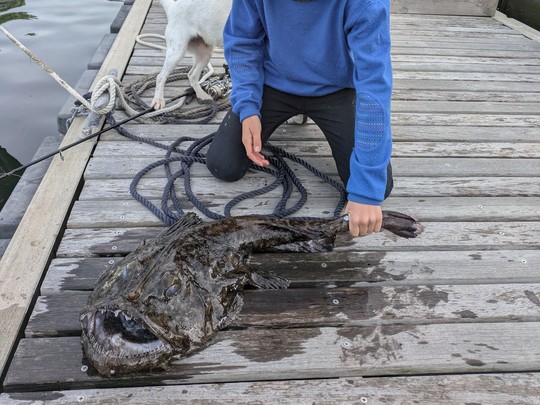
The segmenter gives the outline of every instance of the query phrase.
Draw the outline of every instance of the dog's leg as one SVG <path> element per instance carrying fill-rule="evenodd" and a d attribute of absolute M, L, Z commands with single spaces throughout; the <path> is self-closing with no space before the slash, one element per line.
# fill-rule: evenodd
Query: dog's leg
<path fill-rule="evenodd" d="M 160 73 L 159 74 L 156 79 L 156 84 L 154 97 L 151 105 L 157 110 L 162 108 L 165 106 L 164 93 L 164 89 L 167 78 L 172 72 L 178 63 L 184 56 L 187 50 L 188 39 L 176 38 L 169 40 L 168 38 L 172 35 L 166 35 L 167 39 L 167 46 L 165 61 Z"/>
<path fill-rule="evenodd" d="M 200 82 L 201 74 L 204 68 L 208 65 L 213 51 L 213 47 L 204 42 L 200 37 L 189 40 L 189 52 L 194 56 L 194 64 L 189 73 L 188 74 L 188 79 L 191 86 L 194 90 L 198 99 L 207 100 L 213 98 L 201 89 Z"/>
<path fill-rule="evenodd" d="M 215 71 L 211 63 L 208 63 L 206 67 L 207 67 L 207 72 L 203 75 L 199 81 L 199 83 L 202 83 L 208 79 L 213 75 L 214 75 Z"/>

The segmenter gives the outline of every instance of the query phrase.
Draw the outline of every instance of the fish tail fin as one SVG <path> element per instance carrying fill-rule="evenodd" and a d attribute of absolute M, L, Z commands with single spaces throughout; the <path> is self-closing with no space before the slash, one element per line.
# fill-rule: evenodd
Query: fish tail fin
<path fill-rule="evenodd" d="M 383 210 L 383 220 L 382 227 L 387 230 L 399 236 L 406 238 L 414 238 L 420 234 L 423 230 L 423 226 L 413 217 L 399 212 L 393 211 Z"/>
<path fill-rule="evenodd" d="M 286 279 L 272 272 L 266 271 L 262 271 L 258 270 L 256 271 L 252 271 L 250 277 L 250 284 L 258 288 L 265 289 L 285 289 L 289 286 L 290 282 Z"/>

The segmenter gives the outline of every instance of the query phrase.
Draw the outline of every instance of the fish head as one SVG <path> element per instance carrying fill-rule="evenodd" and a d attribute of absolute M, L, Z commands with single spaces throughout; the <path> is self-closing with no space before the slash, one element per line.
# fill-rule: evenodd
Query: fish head
<path fill-rule="evenodd" d="M 187 215 L 184 219 L 157 238 L 140 244 L 135 250 L 100 276 L 80 316 L 83 348 L 89 361 L 101 375 L 123 374 L 164 367 L 174 355 L 186 356 L 208 343 L 217 330 L 227 325 L 240 308 L 242 300 L 237 293 L 243 285 L 238 277 L 220 277 L 219 267 L 233 267 L 239 263 L 217 264 L 208 259 L 209 251 L 202 243 L 191 243 L 191 238 L 181 238 L 186 229 L 199 223 L 199 218 Z"/>
<path fill-rule="evenodd" d="M 150 324 L 155 333 L 166 341 L 171 343 L 175 350 L 175 356 L 184 357 L 206 345 L 213 335 L 220 329 L 228 325 L 241 306 L 241 298 L 239 294 L 243 285 L 242 279 L 235 277 L 222 278 L 218 269 L 200 262 L 196 259 L 190 260 L 171 259 L 159 263 L 159 275 L 148 279 L 135 295 L 137 307 L 144 311 L 145 320 Z"/>
<path fill-rule="evenodd" d="M 110 302 L 88 306 L 81 312 L 80 321 L 82 328 L 82 342 L 87 358 L 100 374 L 107 376 L 157 368 L 163 368 L 169 358 L 173 356 L 174 352 L 172 345 L 158 335 L 154 329 L 134 307 L 127 306 L 124 300 L 120 299 Z"/>
<path fill-rule="evenodd" d="M 161 254 L 162 249 L 143 242 L 135 251 L 102 274 L 80 315 L 80 322 L 82 331 L 81 340 L 87 359 L 101 375 L 107 376 L 163 367 L 174 352 L 172 345 L 159 334 L 159 330 L 141 310 L 133 296 L 139 284 L 150 275 L 148 264 L 153 262 Z"/>
<path fill-rule="evenodd" d="M 114 291 L 114 298 L 103 289 L 99 288 L 95 290 L 99 300 L 93 301 L 84 308 L 80 316 L 82 331 L 82 344 L 89 361 L 101 375 L 108 376 L 164 368 L 173 356 L 185 357 L 208 343 L 211 338 L 219 329 L 227 325 L 233 314 L 239 311 L 241 306 L 241 298 L 237 293 L 242 285 L 235 279 L 224 280 L 217 276 L 206 281 L 206 277 L 200 277 L 201 263 L 173 262 L 174 251 L 163 252 L 152 268 L 144 270 L 144 277 L 140 277 L 138 283 L 128 282 L 124 286 L 118 287 L 118 282 L 107 282 L 109 286 L 108 291 Z M 125 265 L 133 274 L 138 266 L 130 262 Z M 117 274 L 117 279 L 123 277 L 121 268 L 110 271 Z"/>

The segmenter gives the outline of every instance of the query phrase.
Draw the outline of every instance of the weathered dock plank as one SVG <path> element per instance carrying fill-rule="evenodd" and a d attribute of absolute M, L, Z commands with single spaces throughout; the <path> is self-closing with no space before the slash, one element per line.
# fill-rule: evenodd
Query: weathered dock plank
<path fill-rule="evenodd" d="M 511 127 L 536 127 L 540 126 L 540 116 L 537 114 L 521 114 L 515 115 L 510 113 L 492 114 L 490 112 L 482 113 L 465 113 L 461 112 L 455 113 L 433 112 L 396 112 L 392 116 L 392 125 L 420 125 L 425 126 L 429 125 L 446 126 L 468 126 L 491 127 L 498 127 L 502 126 Z M 214 124 L 220 123 L 225 116 L 226 111 L 220 111 L 213 117 L 209 123 Z M 416 76 L 415 79 L 421 79 L 422 74 L 411 73 Z M 149 102 L 150 98 L 144 101 Z M 124 118 L 122 115 L 118 118 Z"/>
<path fill-rule="evenodd" d="M 255 328 L 221 331 L 213 344 L 189 358 L 173 361 L 169 370 L 162 372 L 104 378 L 95 374 L 82 358 L 79 337 L 38 338 L 21 339 L 18 354 L 13 361 L 4 386 L 6 392 L 19 390 L 78 389 L 93 387 L 113 387 L 142 385 L 157 385 L 253 381 L 255 375 L 258 381 L 296 379 L 444 373 L 512 372 L 528 372 L 537 370 L 540 359 L 540 350 L 537 345 L 531 345 L 540 332 L 540 322 L 515 322 L 510 329 L 506 323 L 461 323 L 418 325 L 383 325 L 340 327 L 267 329 Z"/>
<path fill-rule="evenodd" d="M 533 50 L 521 47 L 516 49 L 501 50 L 501 47 L 491 46 L 486 48 L 470 49 L 466 47 L 451 47 L 449 42 L 445 42 L 429 47 L 423 47 L 420 43 L 415 46 L 415 43 L 410 41 L 405 44 L 399 45 L 394 43 L 392 47 L 392 57 L 403 55 L 412 55 L 442 57 L 440 56 L 457 57 L 468 57 L 473 58 L 467 63 L 474 63 L 475 58 L 483 57 L 486 58 L 508 58 L 511 60 L 515 60 L 519 63 L 520 60 L 534 58 Z M 134 57 L 147 57 L 164 58 L 162 51 L 157 51 L 141 45 L 136 45 L 134 52 Z M 217 68 L 221 66 L 222 57 L 218 55 L 211 60 L 217 62 L 214 67 Z M 496 63 L 509 63 L 502 60 Z M 156 72 L 160 70 L 156 64 Z"/>
<path fill-rule="evenodd" d="M 471 81 L 437 80 L 408 79 L 394 82 L 394 100 L 406 100 L 411 101 L 428 99 L 430 100 L 451 102 L 455 101 L 498 102 L 537 102 L 540 89 L 540 82 L 535 82 L 529 83 L 525 82 L 503 83 L 495 81 Z M 165 97 L 170 98 L 179 94 L 184 91 L 186 87 L 179 85 L 175 82 L 171 82 L 165 89 Z M 144 96 L 143 100 L 150 101 Z"/>
<path fill-rule="evenodd" d="M 490 158 L 495 156 L 499 158 L 534 158 L 540 154 L 540 143 L 517 143 L 513 142 L 499 143 L 494 142 L 488 143 L 478 143 L 470 142 L 465 144 L 454 142 L 404 142 L 394 142 L 392 157 L 448 157 L 459 158 L 463 157 L 472 158 Z M 100 142 L 93 153 L 95 157 L 110 157 L 131 155 L 149 157 L 153 156 L 158 160 L 164 156 L 166 150 L 140 142 L 128 141 L 118 141 Z M 331 156 L 331 149 L 326 141 L 299 141 L 292 139 L 271 142 L 275 146 L 280 147 L 295 155 L 306 157 L 313 156 Z M 182 144 L 182 148 L 188 148 L 193 142 L 186 142 Z M 163 141 L 162 145 L 166 148 L 173 142 Z"/>
<path fill-rule="evenodd" d="M 408 125 L 392 125 L 393 137 L 394 142 L 406 141 L 411 142 L 417 141 L 422 142 L 505 142 L 511 140 L 516 143 L 521 142 L 533 142 L 538 141 L 539 133 L 538 128 L 533 126 L 521 126 L 510 128 L 502 126 L 495 126 L 483 127 L 462 125 L 458 126 L 441 126 L 432 124 L 425 125 L 414 124 Z M 299 138 L 299 141 L 314 140 L 321 140 L 323 135 L 316 125 L 304 125 L 300 126 L 290 125 L 282 125 L 272 136 L 272 140 L 285 140 L 289 138 Z M 166 130 L 166 126 L 154 124 L 148 125 L 129 124 L 124 126 L 125 129 L 137 135 L 143 136 L 158 141 L 175 141 L 179 136 L 178 132 Z M 182 136 L 203 136 L 216 131 L 217 125 L 209 124 L 205 125 L 182 125 Z M 101 140 L 124 140 L 126 138 L 113 131 L 102 134 Z"/>
<path fill-rule="evenodd" d="M 421 20 L 421 24 L 418 23 L 419 19 L 405 21 L 401 15 L 391 14 L 392 26 L 392 38 L 399 39 L 405 36 L 412 38 L 422 38 L 429 37 L 430 40 L 459 41 L 463 39 L 472 38 L 482 39 L 491 42 L 494 40 L 494 33 L 499 38 L 506 41 L 518 41 L 525 42 L 522 34 L 501 24 L 494 24 L 491 26 L 485 23 L 474 26 L 457 26 L 457 24 L 452 25 L 452 20 L 447 17 L 443 19 L 429 19 L 425 18 Z M 146 34 L 154 34 L 163 35 L 165 31 L 166 25 L 164 21 L 165 16 L 161 17 L 155 13 L 152 18 L 148 19 L 141 33 Z M 165 46 L 165 42 L 160 38 L 144 38 L 145 41 Z M 139 44 L 136 49 L 144 49 L 145 44 Z M 218 48 L 217 55 L 221 54 Z M 163 52 L 165 50 L 157 50 Z"/>
<path fill-rule="evenodd" d="M 497 82 L 483 82 L 473 81 L 452 83 L 452 81 L 436 80 L 425 81 L 409 79 L 395 83 L 393 96 L 396 101 L 402 100 L 413 101 L 422 101 L 431 100 L 439 102 L 474 102 L 483 103 L 487 102 L 496 103 L 506 102 L 513 103 L 536 103 L 538 99 L 538 94 L 540 91 L 540 82 L 536 83 L 528 83 L 518 82 L 511 84 L 503 85 Z M 185 87 L 178 87 L 173 83 L 165 89 L 165 98 L 171 98 L 185 91 Z M 150 102 L 150 99 L 144 96 L 142 101 Z M 509 92 L 508 87 L 514 89 Z M 407 104 L 403 107 L 410 107 Z M 418 82 L 418 86 L 414 85 Z"/>
<path fill-rule="evenodd" d="M 487 33 L 511 35 L 521 35 L 519 32 L 505 25 L 499 24 L 495 21 L 481 17 L 470 16 L 434 15 L 425 14 L 412 16 L 407 14 L 391 13 L 390 17 L 392 22 L 393 32 L 404 30 L 411 35 L 415 35 L 420 31 L 453 32 L 457 33 L 470 32 Z M 159 30 L 164 31 L 166 24 L 164 11 L 158 7 L 152 7 L 144 28 L 146 30 Z M 151 37 L 150 40 L 158 40 Z"/>
<path fill-rule="evenodd" d="M 397 285 L 442 285 L 517 283 L 540 283 L 540 250 L 491 250 L 485 251 L 474 250 L 442 251 L 395 252 L 391 251 L 353 252 L 352 251 L 327 253 L 323 256 L 297 253 L 293 254 L 256 254 L 250 262 L 254 268 L 271 268 L 291 281 L 291 285 L 297 287 L 313 287 L 322 286 L 330 288 L 340 286 Z M 41 295 L 51 295 L 63 292 L 92 290 L 96 279 L 104 271 L 120 261 L 122 257 L 71 257 L 54 259 L 40 290 Z"/>
<path fill-rule="evenodd" d="M 394 197 L 383 205 L 384 209 L 406 212 L 425 221 L 439 221 L 456 222 L 460 221 L 481 222 L 540 221 L 539 197 L 430 197 L 421 198 L 409 197 Z M 103 201 L 79 201 L 75 203 L 68 224 L 68 228 L 94 228 L 110 226 L 115 227 L 132 227 L 159 226 L 163 223 L 147 208 L 137 201 L 131 199 L 127 200 Z M 262 197 L 257 199 L 241 201 L 233 210 L 234 215 L 267 214 L 277 205 L 279 199 Z M 335 197 L 325 198 L 319 197 L 309 199 L 305 205 L 294 215 L 299 216 L 316 216 L 321 214 L 321 206 L 330 207 L 338 204 Z M 228 201 L 226 200 L 213 199 L 210 208 L 222 209 Z M 180 199 L 185 208 L 191 205 L 185 197 Z M 192 211 L 203 216 L 196 208 L 186 208 L 186 212 Z M 161 207 L 161 200 L 150 200 L 157 207 Z M 107 209 L 103 209 L 105 204 Z"/>
<path fill-rule="evenodd" d="M 403 14 L 429 14 L 462 15 L 466 16 L 477 15 L 493 16 L 496 10 L 497 2 L 493 0 L 474 2 L 463 0 L 455 0 L 450 2 L 443 0 L 391 0 L 391 12 Z"/>
<path fill-rule="evenodd" d="M 451 70 L 465 65 L 469 66 L 480 65 L 486 67 L 486 70 L 498 69 L 504 66 L 537 66 L 540 61 L 540 57 L 535 57 L 533 54 L 523 58 L 514 58 L 510 57 L 504 58 L 500 58 L 481 56 L 470 56 L 470 57 L 443 55 L 433 55 L 428 62 L 424 56 L 412 54 L 394 54 L 392 57 L 393 67 L 399 70 L 402 63 L 410 63 L 414 62 L 418 63 L 420 67 L 427 63 L 437 63 L 440 70 Z"/>
<path fill-rule="evenodd" d="M 538 248 L 538 235 L 540 235 L 540 222 L 426 222 L 421 238 L 411 239 L 399 238 L 386 231 L 368 237 L 349 240 L 344 236 L 336 241 L 336 251 L 367 251 L 456 250 L 525 249 Z M 80 257 L 125 255 L 133 250 L 144 239 L 155 237 L 164 227 L 139 227 L 137 228 L 119 228 L 67 229 L 58 249 L 57 257 Z"/>
<path fill-rule="evenodd" d="M 399 125 L 428 125 L 451 126 L 474 126 L 490 128 L 495 126 L 518 127 L 538 127 L 540 123 L 540 116 L 536 114 L 534 115 L 520 115 L 516 116 L 512 115 L 483 113 L 485 114 L 463 114 L 459 113 L 453 114 L 445 114 L 433 112 L 431 113 L 394 113 L 392 121 Z"/>
<path fill-rule="evenodd" d="M 245 290 L 244 295 L 245 302 L 240 315 L 231 323 L 230 329 L 242 329 L 252 327 L 273 328 L 356 326 L 403 324 L 413 325 L 472 322 L 477 324 L 493 322 L 540 322 L 540 284 L 498 284 L 450 286 L 446 285 L 386 286 L 373 285 L 360 287 L 351 282 L 352 287 L 338 287 L 321 289 L 305 288 L 291 288 L 284 290 Z M 90 292 L 74 292 L 70 291 L 48 296 L 42 294 L 37 302 L 25 332 L 25 338 L 73 336 L 80 336 L 79 313 L 86 303 Z"/>
<path fill-rule="evenodd" d="M 466 62 L 464 57 L 460 64 L 450 60 L 432 60 L 428 61 L 424 60 L 408 61 L 404 61 L 394 57 L 393 66 L 394 71 L 416 71 L 421 72 L 426 71 L 435 71 L 442 72 L 446 71 L 461 72 L 484 72 L 488 71 L 492 72 L 509 73 L 536 74 L 540 74 L 540 67 L 529 59 L 518 59 L 506 61 L 503 63 L 498 63 L 491 58 L 490 60 L 485 60 L 481 63 L 477 62 L 473 59 Z M 155 66 L 156 71 L 159 71 L 164 61 L 164 57 L 151 56 L 133 58 L 133 62 L 130 66 L 138 66 L 146 68 L 151 66 Z M 219 68 L 225 61 L 213 59 L 212 63 L 215 67 L 216 73 L 221 73 Z"/>
<path fill-rule="evenodd" d="M 464 71 L 465 72 L 453 71 L 444 72 L 436 71 L 410 71 L 396 70 L 394 73 L 395 78 L 399 80 L 410 79 L 417 79 L 424 75 L 426 80 L 440 79 L 461 80 L 483 80 L 496 81 L 500 80 L 505 81 L 532 82 L 539 82 L 540 76 L 536 73 L 503 73 L 489 72 L 485 73 Z M 130 66 L 126 72 L 131 75 L 147 75 L 159 72 L 159 66 Z M 521 49 L 533 52 L 538 52 L 540 47 L 531 49 L 529 47 L 516 45 L 517 49 Z M 428 47 L 432 44 L 419 42 L 414 45 L 422 48 L 422 46 Z M 441 46 L 442 42 L 437 45 Z"/>
<path fill-rule="evenodd" d="M 540 196 L 540 183 L 531 181 L 529 177 L 446 177 L 442 179 L 430 177 L 402 177 L 394 184 L 393 197 L 425 197 L 429 196 L 438 197 L 450 196 L 455 197 L 483 197 L 525 196 L 536 197 Z M 206 199 L 208 203 L 217 198 L 224 199 L 231 195 L 237 195 L 241 193 L 268 185 L 274 178 L 269 175 L 264 176 L 248 173 L 241 184 L 235 183 L 228 185 L 228 190 L 211 188 L 216 183 L 213 179 L 205 177 L 197 179 L 192 185 L 193 191 L 196 195 Z M 126 179 L 104 179 L 102 180 L 87 180 L 81 195 L 81 200 L 103 200 L 120 199 L 124 200 L 130 198 L 129 187 L 132 180 Z M 156 200 L 161 198 L 166 184 L 166 178 L 143 178 L 138 184 L 137 191 L 147 198 Z M 304 186 L 318 197 L 336 197 L 336 191 L 317 178 L 310 178 L 303 181 Z M 279 190 L 274 190 L 264 196 L 275 197 L 281 195 Z"/>
<path fill-rule="evenodd" d="M 444 157 L 431 157 L 392 157 L 392 166 L 395 172 L 401 177 L 411 176 L 428 177 L 432 176 L 449 177 L 467 176 L 482 177 L 500 176 L 505 177 L 537 177 L 540 173 L 540 161 L 536 159 L 479 157 L 474 158 Z M 160 159 L 155 156 L 127 156 L 117 155 L 113 157 L 105 155 L 103 156 L 94 156 L 88 166 L 84 176 L 86 180 L 96 179 L 131 178 L 144 168 Z M 334 160 L 329 156 L 312 155 L 303 157 L 304 160 L 326 174 L 337 176 L 337 171 Z M 191 170 L 192 177 L 207 177 L 211 175 L 203 165 L 192 165 Z M 163 170 L 151 170 L 145 176 L 150 178 L 163 176 Z M 300 170 L 298 162 L 289 164 L 294 171 Z M 174 162 L 170 165 L 173 171 L 179 168 L 179 164 Z M 511 147 L 515 148 L 515 144 Z"/>
<path fill-rule="evenodd" d="M 471 91 L 471 89 L 459 91 L 457 89 L 451 90 L 402 90 L 395 87 L 394 94 L 395 99 L 405 98 L 409 100 L 425 101 L 428 100 L 440 101 L 444 100 L 451 101 L 473 101 L 512 102 L 535 102 L 539 97 L 538 93 L 529 92 L 525 93 L 521 92 L 514 92 L 500 91 L 496 89 L 492 91 L 486 90 L 486 86 L 483 86 L 482 91 Z"/>
<path fill-rule="evenodd" d="M 15 393 L 0 394 L 0 402 L 10 405 L 14 404 L 23 405 L 44 401 L 52 405 L 72 404 L 78 402 L 93 404 L 114 403 L 131 404 L 204 405 L 259 404 L 278 403 L 300 405 L 348 403 L 386 404 L 406 405 L 434 403 L 441 405 L 461 405 L 465 403 L 487 403 L 491 405 L 536 405 L 540 403 L 536 393 L 540 388 L 540 375 L 536 373 L 503 373 L 495 375 L 477 374 L 436 376 L 419 376 L 403 378 L 380 377 L 364 378 L 354 377 L 334 379 L 320 379 L 254 382 L 219 384 L 197 384 L 173 386 L 96 389 Z"/>

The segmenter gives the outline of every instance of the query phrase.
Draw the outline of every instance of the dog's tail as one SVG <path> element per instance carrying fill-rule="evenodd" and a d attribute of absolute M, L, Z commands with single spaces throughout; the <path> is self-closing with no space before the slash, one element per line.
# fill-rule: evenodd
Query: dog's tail
<path fill-rule="evenodd" d="M 165 11 L 167 15 L 169 9 L 171 6 L 176 0 L 160 0 L 160 4 Z"/>

